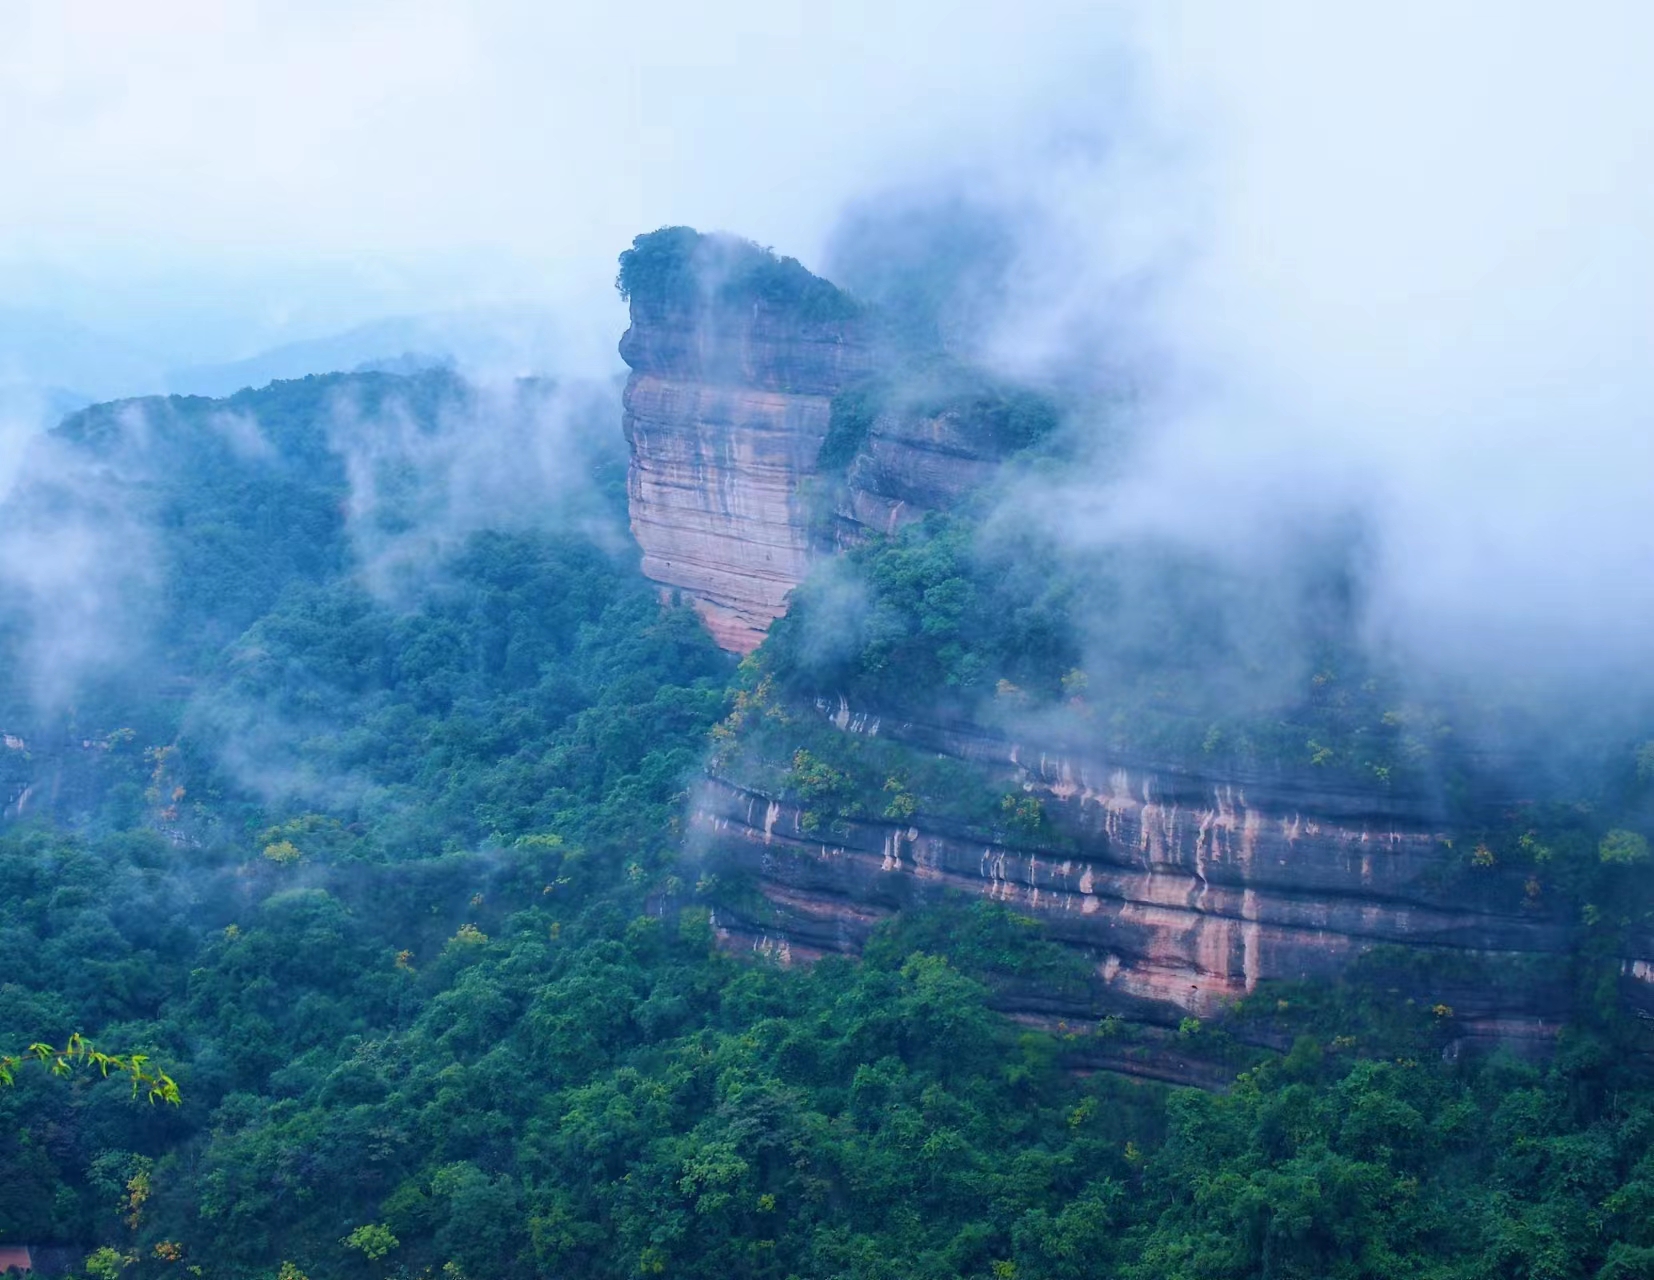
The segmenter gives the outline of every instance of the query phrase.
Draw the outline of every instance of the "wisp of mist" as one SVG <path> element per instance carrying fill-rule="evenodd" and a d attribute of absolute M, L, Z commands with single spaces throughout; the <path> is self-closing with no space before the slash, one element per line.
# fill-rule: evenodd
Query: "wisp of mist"
<path fill-rule="evenodd" d="M 974 352 L 1009 372 L 1053 385 L 1130 389 L 1110 431 L 1080 417 L 1079 435 L 1097 441 L 1080 468 L 1011 497 L 1011 516 L 1047 525 L 1079 557 L 1146 539 L 1168 541 L 1223 562 L 1267 590 L 1304 539 L 1358 530 L 1363 635 L 1431 692 L 1526 698 L 1580 716 L 1607 692 L 1622 709 L 1654 694 L 1647 652 L 1654 610 L 1654 256 L 1654 93 L 1636 50 L 1654 47 L 1654 11 L 1628 4 L 1586 5 L 1565 15 L 1535 6 L 1396 6 L 1359 12 L 1271 2 L 1242 12 L 1174 3 L 1129 25 L 1125 81 L 1075 97 L 993 153 L 948 159 L 885 201 L 967 199 L 998 214 L 1015 246 L 975 301 L 993 300 Z"/>

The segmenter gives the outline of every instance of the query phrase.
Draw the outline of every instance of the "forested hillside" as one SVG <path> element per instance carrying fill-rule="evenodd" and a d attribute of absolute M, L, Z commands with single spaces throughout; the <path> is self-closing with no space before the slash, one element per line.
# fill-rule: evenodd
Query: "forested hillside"
<path fill-rule="evenodd" d="M 1188 739 L 1165 683 L 1086 691 L 1069 627 L 1086 591 L 999 558 L 966 514 L 914 526 L 841 562 L 868 590 L 847 628 L 823 576 L 744 669 L 715 648 L 690 607 L 661 599 L 626 533 L 613 405 L 574 415 L 544 387 L 493 401 L 445 374 L 308 379 L 218 401 L 131 402 L 74 416 L 39 454 L 7 513 L 14 558 L 72 542 L 89 550 L 5 602 L 7 822 L 0 832 L 0 1054 L 84 1033 L 102 1048 L 147 1054 L 179 1082 L 181 1105 L 145 1105 L 122 1080 L 23 1069 L 0 1097 L 0 1241 L 69 1247 L 94 1277 L 763 1277 L 1626 1277 L 1654 1275 L 1654 1090 L 1646 1075 L 1651 1036 L 1620 1000 L 1620 938 L 1643 923 L 1652 759 L 1623 752 L 1588 821 L 1559 807 L 1486 856 L 1528 857 L 1590 914 L 1558 979 L 1578 997 L 1553 1054 L 1533 1060 L 1457 1047 L 1453 1010 L 1410 1000 L 1404 962 L 1380 954 L 1332 984 L 1264 984 L 1224 1020 L 1186 1019 L 1154 1044 L 1223 1088 L 1181 1091 L 1092 1068 L 1100 1048 L 1140 1034 L 1115 1015 L 1076 1024 L 1007 1019 L 1005 992 L 1085 981 L 1074 958 L 1012 908 L 954 897 L 879 924 L 860 957 L 789 968 L 719 946 L 719 903 L 739 897 L 684 837 L 706 759 L 780 759 L 824 826 L 958 788 L 958 775 L 896 778 L 875 747 L 788 711 L 828 687 L 872 698 L 1087 711 L 1123 735 L 1161 726 L 1168 752 Z M 1208 749 L 1238 757 L 1297 749 L 1310 733 L 1351 772 L 1409 766 L 1408 727 L 1385 723 L 1374 684 L 1308 685 L 1300 723 L 1237 715 Z M 565 480 L 516 503 L 487 499 L 526 479 L 525 440 L 555 430 Z M 1212 651 L 1191 631 L 1163 669 L 1169 682 Z M 958 792 L 990 828 L 1040 819 Z"/>

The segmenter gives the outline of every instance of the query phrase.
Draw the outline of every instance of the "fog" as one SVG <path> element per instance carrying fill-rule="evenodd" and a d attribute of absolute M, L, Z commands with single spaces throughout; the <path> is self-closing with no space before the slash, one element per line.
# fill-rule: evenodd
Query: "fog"
<path fill-rule="evenodd" d="M 150 598 L 158 580 L 151 511 L 133 497 L 155 481 L 155 462 L 144 450 L 149 424 L 140 410 L 122 414 L 122 439 L 90 467 L 56 438 L 33 439 L 20 465 L 17 499 L 7 505 L 0 533 L 0 595 L 6 600 L 6 694 L 14 683 L 37 705 L 61 709 L 92 681 L 129 675 L 144 660 L 154 614 Z"/>
<path fill-rule="evenodd" d="M 1151 523 L 1228 545 L 1271 538 L 1298 512 L 1340 502 L 1362 506 L 1373 520 L 1373 625 L 1393 639 L 1465 674 L 1502 662 L 1524 670 L 1604 664 L 1646 678 L 1646 643 L 1654 616 L 1654 408 L 1654 244 L 1654 97 L 1634 51 L 1654 40 L 1654 13 L 1632 5 L 1587 5 L 1563 17 L 1537 6 L 1400 7 L 1357 22 L 1276 6 L 1157 45 L 1159 119 L 1185 111 L 1200 129 L 1189 173 L 1202 200 L 1190 239 L 1158 250 L 1179 256 L 1147 306 L 1147 330 L 1176 370 L 1136 484 L 1102 522 Z M 1088 272 L 1107 281 L 1116 269 L 1093 238 Z M 1163 67 L 1172 58 L 1186 79 L 1210 77 L 1197 95 Z"/>
<path fill-rule="evenodd" d="M 314 589 L 302 572 L 247 565 L 245 541 L 226 502 L 269 511 L 274 494 L 284 521 L 303 522 L 309 539 L 281 527 L 266 539 L 318 564 L 343 563 L 335 594 L 345 609 L 374 607 L 387 626 L 464 591 L 454 563 L 479 533 L 568 534 L 624 559 L 628 543 L 610 492 L 624 453 L 618 434 L 618 389 L 612 380 L 462 382 L 442 373 L 404 382 L 344 380 L 314 393 L 313 418 L 296 431 L 293 387 L 225 406 L 148 398 L 93 411 L 69 433 L 29 441 L 13 494 L 0 511 L 0 727 L 41 751 L 47 772 L 61 768 L 63 743 L 104 742 L 116 716 L 143 735 L 180 735 L 224 779 L 269 803 L 312 803 L 340 810 L 372 803 L 382 813 L 400 804 L 360 768 L 315 760 L 317 738 L 347 732 L 328 673 L 298 669 L 269 676 L 260 617 L 284 616 L 274 596 L 250 606 L 238 593 L 242 576 L 254 592 Z M 294 479 L 322 490 L 322 514 L 295 493 Z M 68 770 L 93 768 L 95 752 Z M 196 648 L 218 655 L 203 664 Z"/>
<path fill-rule="evenodd" d="M 1365 14 L 1272 3 L 1239 11 L 1174 4 L 1123 29 L 1126 75 L 1106 92 L 1054 106 L 1047 119 L 892 186 L 883 208 L 965 201 L 998 217 L 1015 242 L 976 316 L 976 353 L 1010 372 L 1106 394 L 1126 388 L 1129 414 L 1116 405 L 1088 465 L 1052 492 L 1047 482 L 1017 497 L 1010 515 L 1044 523 L 1083 554 L 1151 539 L 1193 547 L 1251 577 L 1262 595 L 1279 586 L 1292 544 L 1358 526 L 1367 638 L 1440 686 L 1479 692 L 1512 679 L 1559 698 L 1610 680 L 1625 694 L 1654 692 L 1645 654 L 1654 617 L 1654 244 L 1654 98 L 1636 52 L 1654 41 L 1654 13 L 1630 4 L 1590 4 L 1562 16 L 1538 6 L 1391 6 Z M 865 196 L 852 208 L 851 230 L 882 204 Z"/>
<path fill-rule="evenodd" d="M 1654 12 L 1632 0 L 1574 5 L 1405 3 L 1362 12 L 1301 2 L 999 6 L 722 4 L 580 12 L 525 5 L 209 5 L 173 0 L 138 11 L 108 3 L 15 6 L 0 18 L 0 111 L 30 126 L 0 133 L 0 163 L 23 196 L 0 209 L 0 283 L 13 301 L 139 346 L 158 368 L 231 362 L 389 317 L 529 306 L 556 316 L 556 372 L 607 375 L 624 315 L 611 287 L 614 256 L 637 232 L 673 222 L 737 231 L 822 268 L 843 260 L 860 224 L 951 201 L 988 218 L 947 337 L 1008 372 L 1082 391 L 1078 428 L 1104 443 L 1060 487 L 1023 498 L 1077 552 L 1167 538 L 1270 581 L 1285 545 L 1322 527 L 1361 527 L 1368 638 L 1451 682 L 1483 673 L 1643 680 L 1654 605 L 1654 439 L 1649 352 L 1654 350 L 1654 99 L 1641 58 L 1654 43 Z"/>
<path fill-rule="evenodd" d="M 610 288 L 616 254 L 638 231 L 676 222 L 731 229 L 807 254 L 824 235 L 847 194 L 1078 85 L 1116 24 L 1106 11 L 1077 6 L 797 4 L 726 0 L 695 6 L 546 6 L 511 0 L 456 6 L 426 1 L 266 4 L 163 0 L 140 11 L 105 0 L 72 0 L 0 10 L 0 117 L 29 125 L 0 131 L 0 166 L 20 194 L 0 211 L 0 290 L 14 303 L 58 311 L 154 350 L 167 365 L 232 361 L 281 342 L 317 337 L 385 315 L 527 301 L 582 315 L 567 358 L 610 369 L 623 311 Z"/>
<path fill-rule="evenodd" d="M 396 401 L 365 415 L 346 393 L 335 401 L 328 426 L 329 443 L 342 460 L 349 485 L 345 524 L 363 584 L 381 602 L 414 608 L 432 587 L 443 563 L 479 531 L 575 528 L 618 554 L 626 541 L 591 483 L 597 458 L 619 453 L 614 438 L 621 406 L 613 383 L 576 381 L 566 384 L 526 382 L 483 384 L 459 402 L 440 406 L 433 421 L 418 420 Z"/>

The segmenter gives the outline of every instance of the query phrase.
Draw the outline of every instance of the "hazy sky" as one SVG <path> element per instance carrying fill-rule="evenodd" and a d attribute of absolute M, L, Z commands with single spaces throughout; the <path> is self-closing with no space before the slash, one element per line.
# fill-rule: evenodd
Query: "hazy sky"
<path fill-rule="evenodd" d="M 1346 6 L 1291 4 L 1174 7 L 1143 32 L 1136 114 L 1124 165 L 1039 178 L 1076 254 L 1052 261 L 1006 341 L 1030 341 L 1034 359 L 1056 344 L 1039 334 L 1138 261 L 1163 267 L 1134 325 L 1176 368 L 1147 450 L 1123 492 L 1083 482 L 1051 511 L 1090 538 L 1149 527 L 1263 559 L 1307 514 L 1359 507 L 1372 527 L 1373 626 L 1459 679 L 1495 671 L 1534 678 L 1588 672 L 1654 693 L 1654 235 L 1654 85 L 1643 54 L 1654 46 L 1654 5 L 1629 1 L 1570 5 L 1437 3 Z"/>
<path fill-rule="evenodd" d="M 0 163 L 13 196 L 0 203 L 0 281 L 12 295 L 134 329 L 134 315 L 186 304 L 211 313 L 246 308 L 267 325 L 321 326 L 382 311 L 505 299 L 554 302 L 603 298 L 617 252 L 637 233 L 671 221 L 735 229 L 798 253 L 813 249 L 846 196 L 1020 119 L 1067 87 L 1078 92 L 1121 23 L 1096 5 L 732 2 L 581 5 L 492 0 L 460 4 L 425 0 L 240 3 L 235 0 L 58 0 L 0 4 Z"/>
<path fill-rule="evenodd" d="M 615 255 L 639 231 L 678 222 L 739 231 L 814 263 L 843 204 L 882 189 L 964 184 L 1025 214 L 1025 238 L 999 354 L 1020 367 L 1108 355 L 1085 345 L 1099 317 L 1177 372 L 1137 488 L 1087 511 L 1088 490 L 1063 509 L 1086 537 L 1156 522 L 1221 545 L 1266 546 L 1285 510 L 1359 496 L 1378 512 L 1381 613 L 1444 651 L 1600 652 L 1642 667 L 1654 616 L 1654 75 L 1654 5 L 1645 0 L 1397 0 L 1383 4 L 1174 0 L 1082 4 L 747 0 L 590 6 L 490 0 L 0 2 L 0 293 L 11 306 L 47 306 L 183 361 L 220 359 L 383 314 L 508 300 L 552 306 L 568 329 L 571 367 L 610 368 L 623 314 L 609 287 Z"/>
<path fill-rule="evenodd" d="M 811 260 L 845 200 L 874 188 L 976 165 L 1037 193 L 1082 229 L 1109 226 L 1111 255 L 1160 251 L 1175 228 L 1223 266 L 1205 319 L 1243 331 L 1254 326 L 1255 289 L 1292 291 L 1313 337 L 1354 310 L 1416 302 L 1423 267 L 1451 269 L 1428 288 L 1451 296 L 1535 251 L 1573 275 L 1603 219 L 1640 240 L 1650 211 L 1648 49 L 1654 46 L 1654 8 L 1637 0 L 1558 6 L 1518 0 L 1330 6 L 1309 0 L 1005 3 L 748 0 L 590 5 L 473 1 L 4 0 L 0 5 L 0 166 L 0 283 L 12 304 L 46 305 L 173 348 L 318 332 L 382 313 L 499 300 L 602 304 L 615 255 L 636 232 L 674 221 L 737 230 Z M 1118 148 L 1110 175 L 1047 164 L 1052 140 L 1103 137 Z M 1569 258 L 1554 241 L 1591 226 Z"/>

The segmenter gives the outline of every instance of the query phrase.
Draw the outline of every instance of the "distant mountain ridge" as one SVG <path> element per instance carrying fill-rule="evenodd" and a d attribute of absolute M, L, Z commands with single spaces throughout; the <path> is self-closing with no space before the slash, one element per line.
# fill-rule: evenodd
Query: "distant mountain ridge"
<path fill-rule="evenodd" d="M 380 370 L 407 373 L 429 368 L 458 367 L 472 373 L 525 376 L 552 372 L 558 327 L 549 314 L 527 307 L 479 309 L 379 319 L 327 336 L 283 344 L 233 362 L 176 368 L 165 375 L 171 392 L 219 397 L 247 388 L 318 373 Z"/>
<path fill-rule="evenodd" d="M 68 413 L 92 403 L 147 395 L 176 394 L 224 397 L 242 390 L 317 374 L 382 371 L 408 374 L 443 367 L 489 378 L 546 375 L 558 371 L 558 325 L 549 313 L 525 306 L 499 306 L 380 318 L 327 335 L 279 344 L 232 361 L 170 367 L 163 356 L 68 317 L 39 309 L 0 307 L 0 413 L 13 425 L 48 428 Z"/>
<path fill-rule="evenodd" d="M 0 307 L 0 386 L 14 388 L 14 396 L 28 389 L 37 393 L 56 394 L 88 402 L 159 390 L 164 380 L 162 361 L 153 354 L 59 314 L 37 309 Z"/>

